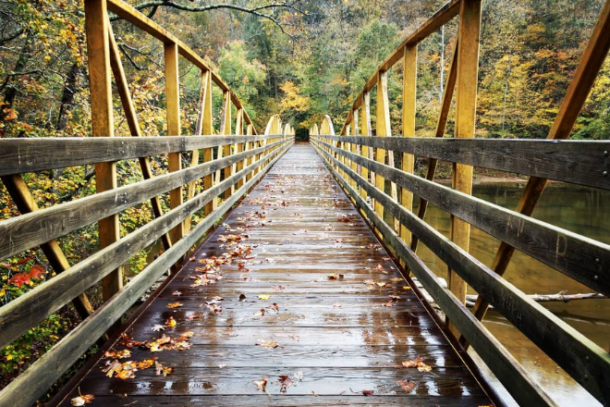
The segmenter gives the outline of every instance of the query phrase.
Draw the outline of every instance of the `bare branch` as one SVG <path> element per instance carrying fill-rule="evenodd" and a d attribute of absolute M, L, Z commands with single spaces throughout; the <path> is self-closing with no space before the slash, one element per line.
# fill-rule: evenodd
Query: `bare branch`
<path fill-rule="evenodd" d="M 295 36 L 285 31 L 284 26 L 277 18 L 272 15 L 261 12 L 262 10 L 275 9 L 289 9 L 305 14 L 295 6 L 298 1 L 271 4 L 249 8 L 223 3 L 204 6 L 197 6 L 193 7 L 167 0 L 154 0 L 134 6 L 134 8 L 140 11 L 151 8 L 148 14 L 149 19 L 153 16 L 159 7 L 167 7 L 190 12 L 204 12 L 224 9 L 236 11 L 254 15 L 261 18 L 269 20 L 279 27 L 283 34 L 288 35 L 294 42 Z M 115 15 L 110 21 L 115 21 L 121 18 Z"/>

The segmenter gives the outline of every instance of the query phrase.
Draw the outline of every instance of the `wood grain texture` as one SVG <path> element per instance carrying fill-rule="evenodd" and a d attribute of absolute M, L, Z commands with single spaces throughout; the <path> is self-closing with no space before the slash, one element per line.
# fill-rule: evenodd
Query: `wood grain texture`
<path fill-rule="evenodd" d="M 582 334 L 523 293 L 444 236 L 410 212 L 406 211 L 386 194 L 372 187 L 349 169 L 343 168 L 350 177 L 354 177 L 360 186 L 368 189 L 369 194 L 377 199 L 402 222 L 434 253 L 450 267 L 454 270 L 483 297 L 488 301 L 524 334 L 594 396 L 603 403 L 607 403 L 610 397 L 610 355 Z M 342 166 L 337 159 L 319 149 L 328 161 L 333 161 L 337 166 Z"/>
<path fill-rule="evenodd" d="M 598 188 L 610 190 L 610 177 L 603 177 L 603 171 L 610 171 L 610 155 L 605 155 L 604 151 L 610 151 L 610 141 L 550 140 L 501 139 L 412 138 L 414 139 L 404 139 L 392 137 L 384 138 L 371 138 L 347 136 L 344 141 L 375 148 L 384 148 L 388 150 L 452 162 L 458 162 L 478 167 L 487 168 Z M 319 136 L 330 141 L 336 141 L 335 137 Z"/>
<path fill-rule="evenodd" d="M 582 283 L 606 295 L 610 295 L 610 276 L 603 272 L 610 264 L 610 245 L 585 237 L 536 219 L 451 189 L 447 187 L 361 157 L 352 155 L 352 159 L 369 168 L 382 173 L 388 179 L 392 179 L 399 185 L 412 191 L 417 195 L 474 226 Z M 350 153 L 336 149 L 342 154 L 351 155 Z M 335 148 L 326 143 L 329 148 Z"/>
<path fill-rule="evenodd" d="M 520 405 L 543 406 L 555 406 L 554 401 L 546 394 L 496 338 L 489 332 L 481 322 L 474 317 L 459 299 L 443 286 L 435 275 L 415 253 L 404 240 L 395 235 L 391 229 L 367 206 L 365 201 L 356 198 L 357 202 L 367 214 L 371 220 L 379 229 L 390 245 L 424 285 L 427 290 L 434 298 L 457 328 L 467 336 L 480 356 L 492 370 L 514 398 Z M 356 196 L 355 190 L 346 188 L 345 180 L 338 179 L 351 196 Z"/>
<path fill-rule="evenodd" d="M 232 177 L 198 195 L 193 199 L 157 218 L 116 242 L 99 251 L 42 285 L 0 308 L 0 324 L 7 329 L 0 330 L 0 347 L 5 346 L 50 314 L 78 295 L 105 276 L 115 268 L 152 243 L 160 236 L 174 227 L 211 200 L 216 198 L 218 194 L 240 179 L 237 174 Z M 265 156 L 260 161 L 266 165 L 269 159 L 283 153 L 289 145 L 288 143 L 283 149 Z M 243 174 L 259 165 L 258 162 L 243 170 Z M 177 241 L 172 247 L 177 246 Z"/>
<path fill-rule="evenodd" d="M 4 258 L 64 235 L 107 216 L 112 215 L 151 198 L 167 192 L 172 189 L 212 173 L 216 170 L 252 154 L 266 152 L 272 147 L 283 142 L 282 141 L 220 160 L 202 164 L 196 167 L 184 169 L 179 172 L 167 174 L 80 199 L 19 216 L 0 223 L 0 258 Z M 45 227 L 41 228 L 42 223 Z"/>
<path fill-rule="evenodd" d="M 62 138 L 0 139 L 0 175 L 16 174 L 106 162 L 153 156 L 179 152 L 186 152 L 198 149 L 207 149 L 228 144 L 244 142 L 255 142 L 269 139 L 278 135 L 256 136 L 219 136 L 211 135 L 211 130 L 206 132 L 201 136 L 182 136 L 178 137 L 156 136 L 137 138 L 128 137 Z"/>
<path fill-rule="evenodd" d="M 9 385 L 0 392 L 0 406 L 27 406 L 31 404 L 53 384 L 95 341 L 112 324 L 120 318 L 135 301 L 170 267 L 192 247 L 210 227 L 232 207 L 281 156 L 282 150 L 278 150 L 273 157 L 267 156 L 263 159 L 266 163 L 263 172 L 246 184 L 234 195 L 223 203 L 211 214 L 201 222 L 187 235 L 160 256 L 114 296 L 111 301 L 106 302 L 96 313 L 79 325 Z M 181 222 L 190 212 L 179 207 L 163 216 L 167 217 L 177 213 L 181 215 L 173 224 L 167 225 L 166 230 L 171 229 L 177 222 Z M 226 179 L 223 183 L 236 182 L 240 179 L 237 174 L 231 179 Z M 190 207 L 196 200 L 182 204 Z M 199 208 L 205 203 L 198 202 Z M 154 222 L 163 219 L 158 217 Z M 69 271 L 62 275 L 67 275 Z"/>
<path fill-rule="evenodd" d="M 106 0 L 93 0 L 85 3 L 85 29 L 87 36 L 87 42 L 92 128 L 92 137 L 114 136 L 114 126 L 112 98 L 110 54 L 110 47 L 108 39 L 109 23 Z M 103 193 L 117 188 L 116 165 L 113 161 L 95 164 L 96 193 Z M 112 244 L 120 239 L 119 216 L 114 214 L 98 220 L 99 247 L 104 248 Z M 102 296 L 105 301 L 120 290 L 123 284 L 123 273 L 120 263 L 116 269 L 102 280 Z"/>
<path fill-rule="evenodd" d="M 171 351 L 158 353 L 159 362 L 176 367 L 172 376 L 156 377 L 153 371 L 136 372 L 136 379 L 125 381 L 107 378 L 100 370 L 103 360 L 90 370 L 77 386 L 83 392 L 94 394 L 97 401 L 110 402 L 111 394 L 125 394 L 128 402 L 137 401 L 158 405 L 174 402 L 183 404 L 248 405 L 255 403 L 282 405 L 341 404 L 391 405 L 396 403 L 423 405 L 475 403 L 490 404 L 488 399 L 429 315 L 406 285 L 405 281 L 347 197 L 342 193 L 311 147 L 297 144 L 287 153 L 209 238 L 183 269 L 133 325 L 135 339 L 146 339 L 159 335 L 150 328 L 173 315 L 178 324 L 164 332 L 171 335 L 193 330 L 192 347 L 184 352 Z M 199 287 L 190 286 L 203 259 L 222 255 L 236 246 L 218 240 L 219 236 L 238 233 L 238 227 L 248 236 L 240 243 L 253 249 L 242 269 L 235 262 L 218 268 L 223 278 L 215 284 Z M 428 373 L 401 368 L 402 360 L 421 356 L 433 369 Z M 301 370 L 304 379 L 282 393 L 276 382 L 281 374 L 293 375 Z M 204 303 L 215 296 L 223 296 L 222 312 L 211 311 Z M 271 400 L 251 382 L 268 376 Z M 278 342 L 280 347 L 270 350 L 255 344 L 264 340 Z M 411 380 L 414 388 L 405 392 L 397 380 Z M 150 351 L 137 349 L 132 356 L 137 359 L 151 355 Z M 385 307 L 393 293 L 402 296 L 393 307 Z M 280 310 L 255 315 L 275 302 Z M 329 280 L 328 275 L 346 269 L 342 279 Z M 184 304 L 175 310 L 166 307 L 173 300 Z M 367 278 L 383 284 L 367 289 Z M 364 399 L 362 390 L 374 390 L 373 396 Z M 271 295 L 267 301 L 257 297 L 264 293 Z M 349 292 L 351 286 L 358 287 L 359 293 Z M 172 294 L 177 290 L 183 294 L 178 297 Z M 69 405 L 68 396 L 61 405 Z M 348 216 L 350 222 L 339 221 Z"/>

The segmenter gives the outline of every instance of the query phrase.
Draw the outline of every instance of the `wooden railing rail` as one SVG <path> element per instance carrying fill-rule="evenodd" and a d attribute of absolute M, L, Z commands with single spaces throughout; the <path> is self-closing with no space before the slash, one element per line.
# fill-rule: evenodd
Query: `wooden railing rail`
<path fill-rule="evenodd" d="M 264 135 L 258 134 L 242 103 L 226 84 L 185 44 L 121 0 L 85 0 L 85 26 L 87 35 L 92 114 L 92 138 L 0 139 L 0 177 L 22 215 L 0 222 L 0 260 L 40 245 L 57 275 L 0 308 L 0 348 L 5 347 L 56 310 L 72 301 L 84 321 L 0 392 L 0 406 L 27 406 L 33 403 L 88 349 L 110 329 L 118 327 L 122 316 L 165 271 L 178 269 L 184 256 L 204 235 L 266 172 L 294 142 L 294 129 L 277 115 L 271 117 Z M 165 54 L 167 136 L 146 138 L 142 133 L 109 19 L 110 11 L 163 42 Z M 96 194 L 39 210 L 22 174 L 26 173 L 95 164 Z M 181 136 L 178 63 L 180 55 L 202 71 L 198 118 L 194 135 Z M 70 265 L 56 239 L 98 221 L 100 250 L 79 263 Z M 131 257 L 159 240 L 164 245 L 163 253 L 123 287 L 122 267 Z M 124 236 L 119 235 L 119 212 L 150 201 L 155 219 Z M 114 79 L 132 137 L 114 137 L 111 74 Z M 118 187 L 116 161 L 138 159 L 144 180 Z M 223 91 L 220 135 L 213 135 L 212 83 Z M 102 283 L 103 304 L 96 311 L 83 292 L 98 282 Z M 153 176 L 151 160 L 161 163 L 167 160 L 168 173 Z M 170 211 L 164 212 L 161 198 L 168 193 Z M 203 216 L 197 225 L 193 225 L 193 214 L 200 210 Z M 182 169 L 183 154 L 190 154 L 190 165 Z M 238 115 L 232 121 L 230 112 L 235 106 Z"/>
<path fill-rule="evenodd" d="M 112 326 L 169 267 L 179 259 L 252 187 L 292 144 L 292 136 L 283 136 L 283 141 L 271 143 L 264 147 L 265 154 L 257 161 L 235 174 L 221 181 L 210 189 L 203 192 L 94 254 L 43 284 L 0 308 L 0 348 L 5 346 L 54 311 L 67 303 L 81 292 L 102 279 L 138 252 L 151 244 L 188 217 L 219 196 L 261 165 L 264 169 L 253 177 L 208 215 L 188 233 L 149 265 L 128 284 L 119 291 L 9 385 L 0 392 L 0 406 L 29 406 L 56 381 L 106 330 Z"/>
<path fill-rule="evenodd" d="M 610 354 L 532 300 L 501 277 L 516 249 L 606 296 L 610 295 L 610 245 L 574 233 L 530 217 L 549 179 L 610 191 L 610 141 L 567 141 L 610 47 L 610 0 L 606 1 L 585 52 L 546 140 L 474 139 L 476 107 L 481 0 L 452 0 L 403 42 L 379 67 L 368 81 L 350 109 L 339 136 L 335 134 L 329 117 L 310 129 L 310 139 L 344 188 L 374 226 L 382 239 L 395 250 L 402 263 L 419 278 L 447 315 L 449 329 L 465 348 L 471 344 L 521 405 L 547 405 L 553 403 L 526 375 L 513 382 L 515 374 L 523 374 L 516 362 L 477 321 L 482 319 L 490 303 L 534 343 L 603 404 L 610 404 Z M 417 44 L 459 14 L 459 29 L 434 138 L 415 138 Z M 474 166 L 530 176 L 517 208 L 513 211 L 471 196 Z M 388 123 L 387 71 L 402 59 L 404 64 L 402 132 L 393 132 Z M 471 225 L 500 240 L 501 244 L 491 267 L 487 267 L 468 253 Z M 420 240 L 450 268 L 449 291 L 442 288 L 434 275 L 415 254 Z M 423 221 L 428 201 L 450 214 L 451 219 L 450 240 Z M 453 163 L 452 188 L 433 182 L 437 159 Z M 456 97 L 455 138 L 443 138 L 454 92 Z M 467 282 L 480 294 L 473 315 L 464 308 Z M 425 178 L 414 175 L 414 155 L 429 158 Z M 370 94 L 377 87 L 377 129 L 371 130 Z M 394 155 L 401 154 L 402 168 L 395 168 Z M 413 197 L 420 198 L 417 214 L 413 212 Z"/>

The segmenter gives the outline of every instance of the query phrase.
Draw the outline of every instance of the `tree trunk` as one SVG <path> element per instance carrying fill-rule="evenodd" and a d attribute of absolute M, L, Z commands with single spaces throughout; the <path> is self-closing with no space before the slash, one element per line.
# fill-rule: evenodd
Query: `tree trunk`
<path fill-rule="evenodd" d="M 73 108 L 74 96 L 76 92 L 76 81 L 80 69 L 76 62 L 74 62 L 67 74 L 61 101 L 61 104 L 56 125 L 56 129 L 60 131 L 64 130 L 68 121 L 68 113 Z"/>

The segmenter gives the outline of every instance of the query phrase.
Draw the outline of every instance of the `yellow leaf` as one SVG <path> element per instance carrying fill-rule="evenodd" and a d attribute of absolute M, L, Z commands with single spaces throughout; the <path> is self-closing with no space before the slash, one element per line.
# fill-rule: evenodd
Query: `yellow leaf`
<path fill-rule="evenodd" d="M 259 296 L 257 297 L 261 300 L 268 300 L 270 297 L 270 295 L 266 294 L 257 295 Z"/>

